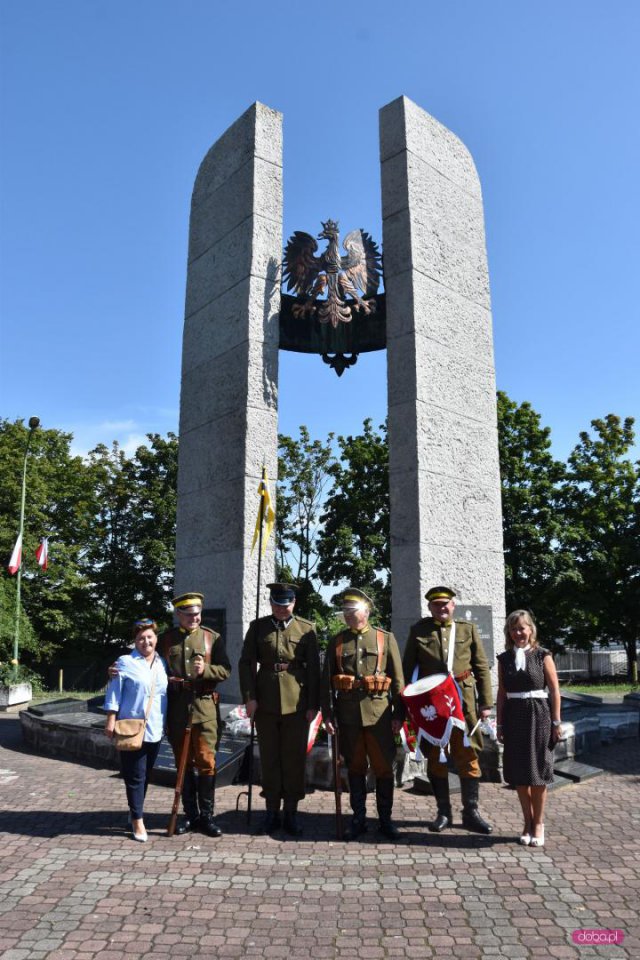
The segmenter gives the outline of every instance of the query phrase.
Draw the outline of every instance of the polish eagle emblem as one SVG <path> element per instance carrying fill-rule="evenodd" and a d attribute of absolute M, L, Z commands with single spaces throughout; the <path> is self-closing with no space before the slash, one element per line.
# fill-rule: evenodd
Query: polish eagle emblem
<path fill-rule="evenodd" d="M 322 230 L 316 238 L 305 232 L 297 231 L 291 236 L 285 248 L 283 266 L 283 282 L 288 290 L 301 299 L 292 309 L 295 317 L 317 314 L 320 323 L 331 323 L 335 329 L 339 323 L 351 322 L 354 309 L 369 314 L 376 311 L 375 295 L 379 287 L 382 270 L 382 258 L 377 244 L 368 233 L 361 229 L 355 229 L 346 235 L 343 244 L 346 254 L 341 256 L 339 225 L 337 221 L 329 220 L 322 223 Z M 318 240 L 328 240 L 327 249 L 317 257 Z"/>

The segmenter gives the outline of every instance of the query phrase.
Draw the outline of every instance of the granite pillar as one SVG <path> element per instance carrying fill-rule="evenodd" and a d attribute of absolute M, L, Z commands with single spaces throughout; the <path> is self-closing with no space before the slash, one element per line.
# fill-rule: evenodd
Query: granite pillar
<path fill-rule="evenodd" d="M 383 235 L 387 319 L 388 391 L 391 517 L 391 564 L 393 575 L 393 630 L 404 645 L 410 624 L 426 614 L 425 588 L 441 582 L 453 586 L 463 604 L 492 606 L 494 647 L 500 651 L 504 613 L 504 577 L 492 323 L 480 183 L 469 151 L 453 134 L 411 101 L 402 96 L 380 110 Z"/>
<path fill-rule="evenodd" d="M 196 177 L 191 206 L 181 386 L 175 591 L 197 590 L 205 594 L 205 609 L 223 611 L 227 648 L 235 672 L 223 691 L 228 696 L 238 695 L 237 662 L 244 633 L 256 610 L 257 552 L 249 552 L 259 502 L 257 492 L 263 462 L 273 483 L 277 469 L 277 392 L 280 291 L 279 269 L 282 253 L 282 116 L 257 102 L 231 126 L 206 154 Z M 263 563 L 263 584 L 274 576 L 274 551 L 272 538 Z"/>

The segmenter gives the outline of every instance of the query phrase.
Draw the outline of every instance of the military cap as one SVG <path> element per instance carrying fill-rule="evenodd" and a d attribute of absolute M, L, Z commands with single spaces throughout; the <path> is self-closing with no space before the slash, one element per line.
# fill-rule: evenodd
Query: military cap
<path fill-rule="evenodd" d="M 203 594 L 195 592 L 187 592 L 176 597 L 171 601 L 175 609 L 182 610 L 188 607 L 198 606 L 202 607 L 204 598 Z"/>
<path fill-rule="evenodd" d="M 344 593 L 342 597 L 342 605 L 347 606 L 353 604 L 366 603 L 370 611 L 374 611 L 375 607 L 374 601 L 363 591 L 357 588 L 349 587 Z"/>
<path fill-rule="evenodd" d="M 270 592 L 270 602 L 283 606 L 292 603 L 296 598 L 296 593 L 297 585 L 285 583 L 275 582 L 266 585 Z"/>
<path fill-rule="evenodd" d="M 456 593 L 451 588 L 444 586 L 437 586 L 429 589 L 425 595 L 428 602 L 431 602 L 437 600 L 450 600 L 456 597 Z"/>

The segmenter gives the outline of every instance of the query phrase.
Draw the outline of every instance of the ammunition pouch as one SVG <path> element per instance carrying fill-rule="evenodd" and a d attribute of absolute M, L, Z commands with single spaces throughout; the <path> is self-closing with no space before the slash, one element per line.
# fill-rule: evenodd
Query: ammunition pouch
<path fill-rule="evenodd" d="M 339 692 L 349 692 L 354 689 L 356 689 L 361 685 L 354 675 L 336 674 L 331 679 L 333 689 Z"/>
<path fill-rule="evenodd" d="M 391 678 L 388 677 L 382 674 L 375 674 L 362 677 L 361 680 L 361 686 L 367 694 L 382 694 L 387 693 L 391 685 Z"/>

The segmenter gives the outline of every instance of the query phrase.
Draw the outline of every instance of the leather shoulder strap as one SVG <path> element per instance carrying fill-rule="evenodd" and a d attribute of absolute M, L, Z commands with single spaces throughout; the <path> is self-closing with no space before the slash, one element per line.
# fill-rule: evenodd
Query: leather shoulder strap
<path fill-rule="evenodd" d="M 384 634 L 382 630 L 378 629 L 376 631 L 377 655 L 376 674 L 381 672 L 382 659 L 384 651 Z"/>
<path fill-rule="evenodd" d="M 205 651 L 205 663 L 209 665 L 211 664 L 211 660 L 213 644 L 213 634 L 207 630 L 203 630 Z"/>

